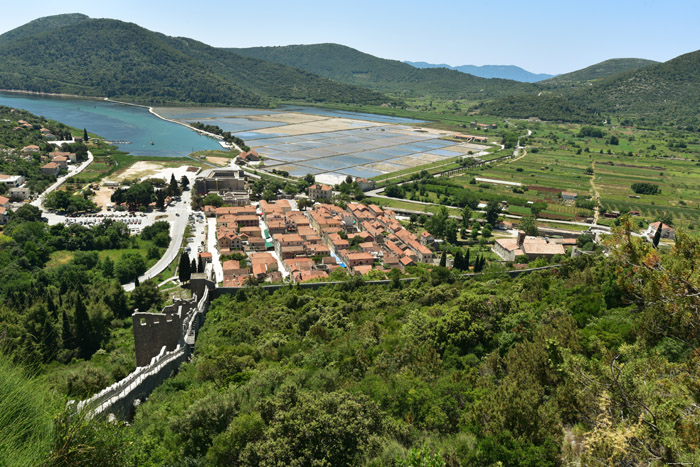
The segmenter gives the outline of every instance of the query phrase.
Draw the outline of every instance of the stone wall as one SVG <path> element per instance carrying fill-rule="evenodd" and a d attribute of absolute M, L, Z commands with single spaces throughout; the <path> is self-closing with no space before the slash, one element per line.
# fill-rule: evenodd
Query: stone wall
<path fill-rule="evenodd" d="M 136 355 L 136 362 L 137 366 L 143 366 L 148 365 L 152 358 L 159 354 L 164 346 L 168 352 L 176 349 L 180 340 L 180 316 L 176 313 L 169 314 L 155 313 L 143 313 L 137 312 L 132 315 L 132 322 Z"/>
<path fill-rule="evenodd" d="M 133 415 L 135 400 L 143 400 L 167 378 L 177 371 L 181 363 L 189 359 L 195 347 L 196 338 L 209 307 L 210 295 L 206 287 L 201 298 L 178 302 L 164 309 L 164 314 L 134 313 L 133 318 L 138 367 L 129 375 L 90 398 L 77 404 L 77 410 L 89 410 L 92 416 L 110 414 L 128 421 Z M 145 364 L 139 363 L 139 350 L 142 360 L 159 342 L 164 342 Z"/>

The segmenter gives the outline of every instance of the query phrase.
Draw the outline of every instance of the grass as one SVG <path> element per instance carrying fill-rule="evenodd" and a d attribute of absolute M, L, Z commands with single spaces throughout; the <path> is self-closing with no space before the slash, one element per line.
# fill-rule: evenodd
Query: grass
<path fill-rule="evenodd" d="M 30 467 L 38 465 L 43 465 L 49 454 L 52 446 L 54 434 L 53 423 L 53 415 L 58 412 L 59 402 L 50 391 L 36 379 L 27 376 L 21 368 L 11 363 L 9 359 L 3 355 L 0 359 L 0 461 L 2 465 L 25 466 Z"/>
<path fill-rule="evenodd" d="M 136 252 L 142 255 L 146 261 L 147 268 L 152 267 L 158 260 L 158 258 L 148 258 L 148 250 L 153 245 L 153 241 L 145 241 L 137 235 L 131 237 L 136 244 L 136 248 L 129 247 L 122 249 L 110 249 L 97 251 L 100 261 L 104 261 L 108 256 L 114 263 L 118 262 L 122 255 L 128 252 Z M 51 253 L 49 260 L 46 265 L 47 268 L 57 267 L 69 263 L 75 255 L 74 251 L 59 250 Z M 160 248 L 162 254 L 166 248 Z"/>

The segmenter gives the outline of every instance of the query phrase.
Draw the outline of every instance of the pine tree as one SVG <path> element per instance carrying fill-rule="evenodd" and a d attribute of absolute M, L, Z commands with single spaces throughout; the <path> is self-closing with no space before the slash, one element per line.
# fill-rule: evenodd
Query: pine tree
<path fill-rule="evenodd" d="M 443 250 L 440 261 L 439 266 L 442 267 L 446 267 L 446 251 Z"/>
<path fill-rule="evenodd" d="M 187 282 L 190 278 L 191 271 L 190 268 L 189 256 L 186 252 L 182 252 L 178 268 L 178 277 L 181 283 Z"/>

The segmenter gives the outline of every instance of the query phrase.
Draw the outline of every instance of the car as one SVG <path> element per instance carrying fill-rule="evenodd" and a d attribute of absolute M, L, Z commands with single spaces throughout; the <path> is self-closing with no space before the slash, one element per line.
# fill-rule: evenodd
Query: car
<path fill-rule="evenodd" d="M 175 213 L 177 214 L 175 215 L 179 217 L 181 215 L 179 213 Z"/>

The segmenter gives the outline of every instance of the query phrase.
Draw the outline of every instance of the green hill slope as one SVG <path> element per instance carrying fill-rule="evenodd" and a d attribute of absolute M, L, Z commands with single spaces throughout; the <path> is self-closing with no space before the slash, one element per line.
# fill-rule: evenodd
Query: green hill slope
<path fill-rule="evenodd" d="M 334 44 L 315 44 L 272 47 L 260 47 L 241 49 L 228 49 L 238 54 L 299 68 L 334 80 L 404 97 L 432 96 L 453 99 L 483 99 L 499 97 L 507 95 L 532 92 L 537 89 L 531 84 L 501 79 L 487 79 L 443 68 L 419 69 L 399 61 L 379 58 L 342 45 Z"/>
<path fill-rule="evenodd" d="M 619 58 L 617 59 L 610 59 L 579 70 L 557 76 L 540 82 L 540 84 L 548 86 L 556 86 L 578 84 L 597 80 L 625 72 L 637 70 L 652 65 L 660 63 L 652 60 L 634 58 Z"/>
<path fill-rule="evenodd" d="M 243 57 L 187 39 L 176 39 L 149 31 L 134 24 L 108 19 L 84 19 L 78 23 L 37 32 L 35 27 L 28 25 L 0 37 L 0 88 L 109 97 L 149 103 L 186 103 L 267 106 L 273 99 L 371 103 L 387 102 L 387 97 L 367 90 L 338 83 L 293 68 Z M 50 21 L 45 17 L 40 23 Z"/>
<path fill-rule="evenodd" d="M 534 117 L 550 120 L 581 121 L 599 121 L 608 116 L 615 115 L 621 118 L 636 120 L 652 124 L 682 123 L 688 125 L 700 125 L 700 51 L 695 51 L 665 62 L 602 79 L 583 89 L 579 88 L 531 96 L 506 98 L 484 103 L 480 106 L 483 113 L 525 118 Z"/>
<path fill-rule="evenodd" d="M 63 14 L 40 18 L 0 35 L 0 43 L 25 39 L 31 36 L 50 30 L 56 29 L 67 26 L 72 26 L 86 20 L 91 19 L 87 16 L 79 13 Z"/>

